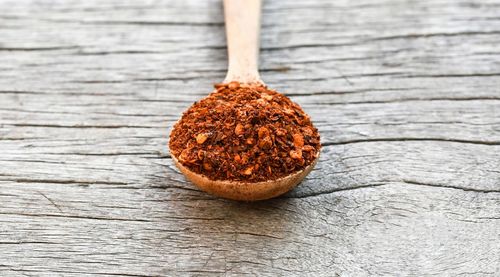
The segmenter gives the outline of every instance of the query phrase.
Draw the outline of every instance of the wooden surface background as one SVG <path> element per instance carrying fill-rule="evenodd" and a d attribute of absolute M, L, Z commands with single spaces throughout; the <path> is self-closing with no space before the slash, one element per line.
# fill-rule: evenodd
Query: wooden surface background
<path fill-rule="evenodd" d="M 173 165 L 167 147 L 169 130 L 185 108 L 211 91 L 213 83 L 223 80 L 227 64 L 221 1 L 178 1 L 66 0 L 50 1 L 4 0 L 0 2 L 0 276 L 155 276 L 159 275 L 366 276 L 500 276 L 500 1 L 460 0 L 362 0 L 264 1 L 260 73 L 269 86 L 287 94 L 311 115 L 322 136 L 323 148 L 318 166 L 297 189 L 278 199 L 256 203 L 240 203 L 218 199 L 202 192 L 186 181 Z"/>

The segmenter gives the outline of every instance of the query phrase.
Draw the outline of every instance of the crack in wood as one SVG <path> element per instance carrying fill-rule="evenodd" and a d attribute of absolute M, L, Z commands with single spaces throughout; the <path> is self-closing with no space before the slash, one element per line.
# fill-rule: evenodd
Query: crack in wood
<path fill-rule="evenodd" d="M 298 195 L 292 195 L 286 194 L 282 196 L 278 197 L 278 199 L 282 198 L 286 199 L 290 198 L 291 199 L 299 199 L 313 197 L 324 195 L 328 195 L 334 193 L 344 191 L 356 190 L 358 189 L 371 188 L 388 185 L 387 184 L 389 183 L 373 183 L 371 184 L 361 185 L 343 188 L 335 188 L 330 190 L 314 192 L 310 193 L 306 193 Z"/>
<path fill-rule="evenodd" d="M 89 129 L 108 129 L 131 128 L 146 128 L 150 129 L 155 128 L 159 128 L 162 126 L 155 126 L 133 125 L 118 125 L 120 124 L 112 125 L 90 125 L 78 124 L 74 125 L 66 124 L 44 124 L 24 123 L 13 123 L 9 124 L 3 124 L 6 125 L 20 127 L 31 127 L 54 128 L 66 128 Z"/>
<path fill-rule="evenodd" d="M 386 181 L 384 180 L 379 182 L 370 184 L 353 186 L 349 187 L 341 188 L 336 188 L 328 190 L 315 192 L 311 193 L 307 193 L 296 195 L 285 195 L 278 198 L 282 198 L 299 199 L 319 196 L 332 194 L 338 192 L 348 191 L 361 189 L 378 187 L 383 186 L 401 183 L 412 185 L 430 187 L 436 188 L 455 189 L 467 192 L 486 193 L 500 193 L 500 190 L 479 189 L 463 187 L 450 185 L 440 184 L 436 184 L 419 182 L 408 180 L 400 180 Z"/>
<path fill-rule="evenodd" d="M 73 184 L 82 185 L 80 184 L 88 185 L 92 184 L 101 185 L 128 185 L 128 183 L 126 182 L 118 182 L 102 181 L 98 180 L 94 181 L 80 180 L 58 179 L 48 179 L 28 178 L 2 178 L 0 181 L 7 181 L 19 183 L 34 183 L 57 184 Z M 12 176 L 10 175 L 0 175 L 1 176 Z"/>
<path fill-rule="evenodd" d="M 404 98 L 388 100 L 382 100 L 360 101 L 352 101 L 332 102 L 326 101 L 314 103 L 314 105 L 348 105 L 371 104 L 390 104 L 395 103 L 418 102 L 427 102 L 450 101 L 495 101 L 500 100 L 500 97 L 490 96 L 482 96 L 480 97 L 441 97 L 419 98 Z M 289 97 L 293 97 L 296 95 L 289 95 Z M 336 95 L 334 93 L 330 95 Z M 314 95 L 313 93 L 309 95 Z"/>
<path fill-rule="evenodd" d="M 59 210 L 59 212 L 63 213 L 62 209 L 51 199 L 45 195 L 45 194 L 40 191 L 36 191 L 51 203 L 51 204 Z"/>
<path fill-rule="evenodd" d="M 90 220 L 111 221 L 119 221 L 128 222 L 149 223 L 154 221 L 146 219 L 123 218 L 112 217 L 100 216 L 86 216 L 82 215 L 62 214 L 36 213 L 31 213 L 9 212 L 0 212 L 0 215 L 10 215 L 30 217 L 52 217 L 57 218 L 80 219 Z M 208 218 L 204 220 L 209 220 Z M 174 218 L 176 217 L 171 217 Z"/>
<path fill-rule="evenodd" d="M 7 267 L 9 270 L 22 274 L 22 275 L 31 277 L 33 276 L 26 273 L 47 273 L 52 274 L 56 273 L 79 274 L 88 274 L 100 276 L 112 275 L 113 276 L 139 277 L 154 277 L 158 275 L 153 275 L 135 274 L 127 273 L 105 272 L 82 271 L 81 271 L 59 270 L 61 269 L 49 270 L 51 271 L 43 270 L 28 269 L 20 268 L 15 268 L 11 266 L 4 264 L 0 264 L 0 267 Z"/>
<path fill-rule="evenodd" d="M 113 20 L 114 21 L 108 20 L 87 20 L 83 21 L 67 20 L 53 20 L 49 20 L 53 22 L 76 23 L 80 24 L 101 25 L 128 25 L 151 26 L 201 26 L 201 27 L 205 26 L 210 27 L 214 26 L 219 27 L 224 26 L 224 22 L 195 22 L 177 21 L 179 22 L 171 21 L 143 21 L 135 20 L 137 21 Z"/>
<path fill-rule="evenodd" d="M 407 184 L 417 185 L 431 187 L 443 188 L 456 189 L 468 192 L 489 193 L 500 193 L 500 189 L 494 190 L 470 188 L 468 187 L 463 187 L 451 185 L 443 184 L 439 184 L 427 183 L 419 182 L 412 180 L 403 180 L 401 181 Z"/>
<path fill-rule="evenodd" d="M 45 51 L 49 51 L 68 50 L 80 49 L 80 46 L 51 46 L 49 47 L 0 47 L 0 51 L 14 52 L 18 51 L 23 52 Z"/>
<path fill-rule="evenodd" d="M 488 35 L 496 35 L 500 34 L 500 31 L 463 31 L 461 32 L 454 32 L 444 33 L 446 32 L 438 33 L 420 33 L 422 34 L 415 33 L 398 35 L 388 36 L 377 37 L 364 40 L 364 42 L 377 41 L 391 40 L 400 39 L 416 39 L 420 38 L 443 37 L 448 37 L 465 36 Z"/>
<path fill-rule="evenodd" d="M 461 78 L 472 77 L 470 78 L 479 77 L 496 77 L 500 76 L 500 72 L 484 72 L 482 73 L 458 73 L 436 74 L 424 74 L 404 75 L 396 76 L 396 78 L 448 78 Z"/>
<path fill-rule="evenodd" d="M 339 145 L 344 145 L 358 143 L 384 142 L 401 142 L 422 141 L 432 141 L 445 142 L 458 143 L 471 144 L 486 145 L 495 146 L 500 145 L 500 141 L 488 141 L 472 140 L 468 140 L 448 138 L 421 138 L 401 137 L 396 138 L 379 138 L 359 139 L 347 140 L 335 142 L 323 142 L 322 145 L 323 147 L 327 147 Z"/>

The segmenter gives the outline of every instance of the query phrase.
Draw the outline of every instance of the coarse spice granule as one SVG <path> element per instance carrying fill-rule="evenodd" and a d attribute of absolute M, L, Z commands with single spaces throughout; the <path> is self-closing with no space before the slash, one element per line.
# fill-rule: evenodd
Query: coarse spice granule
<path fill-rule="evenodd" d="M 264 86 L 245 86 L 235 82 L 227 84 L 219 84 L 215 85 L 216 90 L 200 101 L 194 103 L 183 115 L 175 125 L 170 135 L 169 147 L 171 152 L 181 164 L 196 173 L 201 174 L 213 180 L 231 180 L 247 182 L 258 182 L 278 179 L 303 169 L 314 161 L 320 150 L 320 139 L 318 131 L 313 125 L 308 115 L 295 103 L 285 96 Z"/>

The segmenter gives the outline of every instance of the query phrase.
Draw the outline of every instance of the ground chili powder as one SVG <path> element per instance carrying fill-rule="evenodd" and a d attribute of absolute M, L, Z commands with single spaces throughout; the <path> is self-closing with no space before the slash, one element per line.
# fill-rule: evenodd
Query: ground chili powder
<path fill-rule="evenodd" d="M 200 101 L 193 104 L 175 125 L 170 135 L 169 147 L 172 154 L 186 167 L 213 180 L 234 180 L 248 182 L 257 182 L 277 179 L 303 169 L 312 163 L 320 150 L 320 139 L 317 129 L 313 126 L 309 117 L 298 105 L 285 96 L 263 86 L 243 86 L 236 82 L 232 82 L 228 84 L 219 84 L 215 85 L 216 90 Z"/>

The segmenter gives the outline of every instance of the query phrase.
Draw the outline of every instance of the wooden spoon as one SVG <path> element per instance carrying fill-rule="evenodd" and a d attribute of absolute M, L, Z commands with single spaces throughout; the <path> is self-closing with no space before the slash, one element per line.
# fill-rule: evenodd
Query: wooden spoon
<path fill-rule="evenodd" d="M 264 84 L 260 78 L 258 70 L 259 36 L 260 26 L 261 0 L 224 0 L 224 11 L 228 49 L 229 67 L 224 83 L 228 83 L 232 81 L 251 86 Z M 313 168 L 317 162 L 319 155 L 319 150 L 314 161 L 302 170 L 281 178 L 273 180 L 260 182 L 249 182 L 222 180 L 210 180 L 206 176 L 194 172 L 182 165 L 174 155 L 172 155 L 175 164 L 188 179 L 204 191 L 222 197 L 235 200 L 250 201 L 262 200 L 272 198 L 280 195 L 292 189 L 301 182 L 304 178 Z"/>

